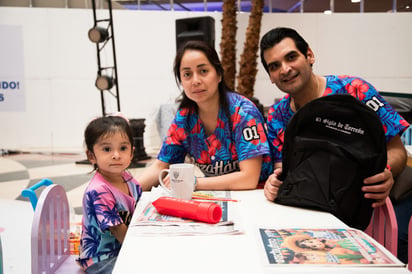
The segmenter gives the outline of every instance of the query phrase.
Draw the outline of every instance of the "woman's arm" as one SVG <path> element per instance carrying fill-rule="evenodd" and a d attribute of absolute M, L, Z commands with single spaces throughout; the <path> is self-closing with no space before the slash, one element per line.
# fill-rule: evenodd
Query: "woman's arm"
<path fill-rule="evenodd" d="M 158 176 L 161 170 L 163 169 L 167 169 L 169 168 L 169 164 L 160 160 L 156 159 L 151 165 L 144 170 L 137 180 L 141 186 L 143 191 L 150 191 L 153 186 L 157 186 L 158 184 Z"/>
<path fill-rule="evenodd" d="M 240 171 L 238 171 L 223 175 L 211 177 L 205 177 L 197 178 L 196 190 L 241 190 L 254 189 L 257 187 L 259 180 L 262 164 L 262 156 L 255 157 L 245 160 L 239 162 Z"/>

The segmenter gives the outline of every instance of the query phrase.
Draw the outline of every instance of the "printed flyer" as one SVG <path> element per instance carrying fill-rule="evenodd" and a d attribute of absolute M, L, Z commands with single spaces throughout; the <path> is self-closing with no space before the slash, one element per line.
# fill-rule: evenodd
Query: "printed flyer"
<path fill-rule="evenodd" d="M 198 199 L 201 201 L 211 201 L 220 205 L 222 209 L 222 216 L 220 221 L 216 225 L 178 217 L 159 214 L 156 209 L 152 204 L 152 201 L 159 197 L 155 195 L 149 198 L 144 196 L 140 199 L 132 219 L 130 226 L 136 234 L 148 236 L 165 235 L 170 236 L 193 235 L 227 234 L 242 234 L 241 230 L 238 224 L 234 221 L 236 218 L 236 212 L 235 207 L 236 201 L 230 199 L 229 192 L 219 192 L 197 192 L 192 199 Z"/>

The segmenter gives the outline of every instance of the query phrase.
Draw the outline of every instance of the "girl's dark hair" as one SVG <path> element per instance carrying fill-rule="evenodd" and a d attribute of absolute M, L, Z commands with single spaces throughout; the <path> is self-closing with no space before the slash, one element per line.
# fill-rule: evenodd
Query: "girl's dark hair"
<path fill-rule="evenodd" d="M 177 51 L 174 62 L 174 74 L 176 82 L 179 86 L 181 83 L 181 78 L 180 73 L 181 63 L 184 53 L 188 50 L 194 50 L 203 52 L 211 64 L 215 69 L 217 73 L 221 78 L 219 85 L 218 83 L 219 99 L 220 103 L 224 110 L 226 115 L 230 118 L 229 111 L 228 102 L 226 97 L 226 93 L 231 91 L 226 84 L 224 78 L 224 70 L 217 53 L 214 48 L 205 42 L 196 40 L 190 40 L 181 46 Z M 176 101 L 180 103 L 179 108 L 188 108 L 192 110 L 198 111 L 198 107 L 196 103 L 190 99 L 185 95 L 184 91 L 182 91 L 181 95 Z"/>
<path fill-rule="evenodd" d="M 93 147 L 98 141 L 102 136 L 106 136 L 114 134 L 118 132 L 121 132 L 126 134 L 132 146 L 133 146 L 133 137 L 132 130 L 128 122 L 124 118 L 117 116 L 109 116 L 105 117 L 101 117 L 94 120 L 89 123 L 85 130 L 84 134 L 84 138 L 87 150 L 93 153 Z"/>
<path fill-rule="evenodd" d="M 264 58 L 264 51 L 273 47 L 279 43 L 286 38 L 291 38 L 294 42 L 298 50 L 306 57 L 307 57 L 308 44 L 298 32 L 293 29 L 284 27 L 278 27 L 280 28 L 275 28 L 266 33 L 262 38 L 260 44 L 260 55 L 261 61 L 266 71 L 269 72 L 267 64 Z"/>

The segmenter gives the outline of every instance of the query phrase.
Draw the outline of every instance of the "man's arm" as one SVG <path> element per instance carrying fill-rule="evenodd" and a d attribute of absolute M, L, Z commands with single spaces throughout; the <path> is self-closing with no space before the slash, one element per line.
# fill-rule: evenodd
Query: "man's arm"
<path fill-rule="evenodd" d="M 393 176 L 395 177 L 401 173 L 405 167 L 407 162 L 407 153 L 399 135 L 393 137 L 387 144 L 388 165 L 390 166 Z"/>

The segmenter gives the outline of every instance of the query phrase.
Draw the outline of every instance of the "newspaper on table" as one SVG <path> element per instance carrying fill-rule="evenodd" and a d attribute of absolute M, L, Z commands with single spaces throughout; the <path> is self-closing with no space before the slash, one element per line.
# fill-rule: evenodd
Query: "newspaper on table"
<path fill-rule="evenodd" d="M 302 265 L 313 264 L 331 266 L 401 266 L 405 266 L 397 258 L 371 237 L 362 231 L 355 229 L 348 228 L 336 229 L 305 229 L 285 228 L 281 229 L 263 228 L 259 228 L 260 237 L 267 263 L 272 266 L 277 265 Z"/>
<path fill-rule="evenodd" d="M 233 234 L 241 234 L 241 231 L 237 222 L 235 223 L 236 208 L 233 201 L 226 201 L 212 200 L 215 198 L 226 200 L 230 200 L 230 191 L 207 191 L 197 192 L 207 197 L 211 197 L 211 201 L 203 199 L 199 201 L 209 201 L 214 202 L 220 205 L 222 209 L 222 216 L 220 221 L 215 224 L 211 224 L 173 216 L 159 214 L 156 209 L 152 204 L 153 201 L 162 196 L 167 196 L 162 192 L 160 188 L 153 188 L 149 195 L 143 195 L 136 207 L 135 213 L 129 226 L 133 226 L 134 233 L 149 236 L 170 236 L 193 235 Z"/>

